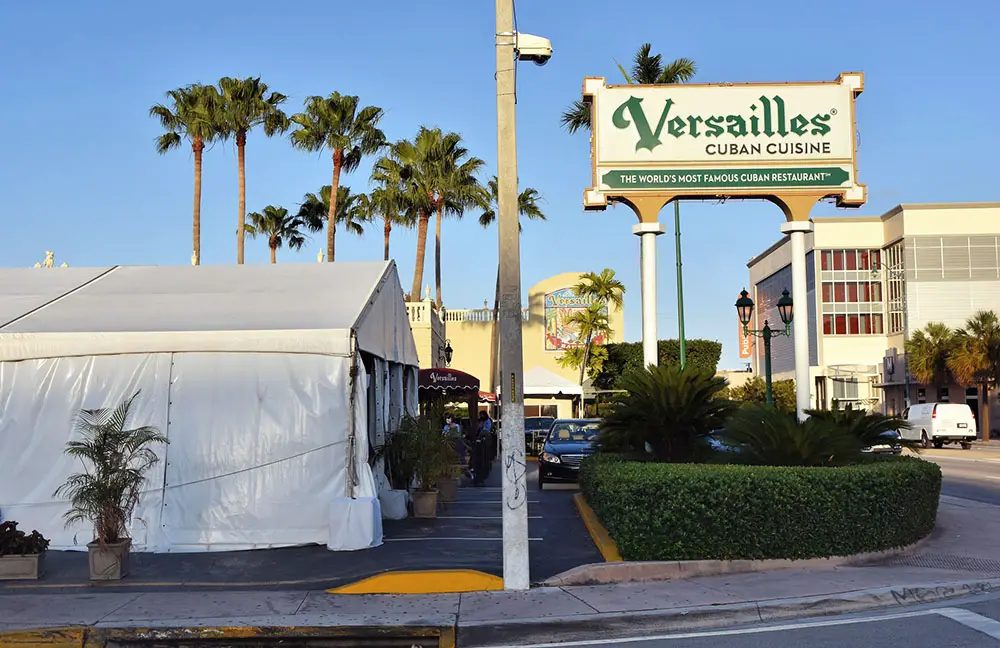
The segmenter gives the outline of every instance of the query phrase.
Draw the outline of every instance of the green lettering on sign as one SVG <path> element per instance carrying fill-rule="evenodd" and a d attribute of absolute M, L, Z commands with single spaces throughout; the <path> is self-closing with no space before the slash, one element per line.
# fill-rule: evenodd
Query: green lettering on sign
<path fill-rule="evenodd" d="M 601 182 L 613 189 L 690 189 L 816 187 L 838 187 L 849 180 L 848 170 L 836 167 L 818 168 L 779 168 L 692 170 L 680 169 L 648 170 L 612 170 L 605 173 Z"/>

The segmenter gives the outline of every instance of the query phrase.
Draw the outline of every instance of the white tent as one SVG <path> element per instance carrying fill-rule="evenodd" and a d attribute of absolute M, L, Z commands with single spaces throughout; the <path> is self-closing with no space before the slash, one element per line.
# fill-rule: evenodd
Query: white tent
<path fill-rule="evenodd" d="M 150 551 L 214 551 L 322 543 L 333 549 L 358 549 L 381 544 L 379 496 L 385 477 L 369 465 L 369 449 L 405 411 L 415 412 L 417 357 L 395 264 L 379 262 L 226 266 L 0 269 L 0 516 L 52 538 L 52 549 L 81 547 L 92 539 L 89 525 L 65 529 L 61 518 L 68 505 L 52 495 L 68 474 L 82 469 L 62 453 L 79 410 L 114 406 L 140 389 L 132 423 L 158 427 L 171 443 L 155 448 L 161 459 L 136 510 L 131 529 L 135 548 Z"/>
<path fill-rule="evenodd" d="M 555 396 L 559 395 L 582 396 L 583 390 L 581 386 L 540 366 L 536 366 L 524 372 L 523 382 L 524 386 L 523 392 L 527 396 Z"/>

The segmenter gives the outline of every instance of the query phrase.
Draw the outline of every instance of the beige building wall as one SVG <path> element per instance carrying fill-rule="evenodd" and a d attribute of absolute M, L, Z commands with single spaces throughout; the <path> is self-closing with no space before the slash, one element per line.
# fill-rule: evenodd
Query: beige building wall
<path fill-rule="evenodd" d="M 533 286 L 528 293 L 528 306 L 522 313 L 523 368 L 526 372 L 536 367 L 541 367 L 574 383 L 579 384 L 579 371 L 560 366 L 557 361 L 563 352 L 553 348 L 552 337 L 546 345 L 546 297 L 554 297 L 561 291 L 570 290 L 579 282 L 581 273 L 571 272 L 551 277 Z M 445 310 L 446 337 L 454 351 L 451 367 L 479 377 L 483 391 L 489 391 L 492 385 L 491 364 L 492 309 Z M 555 406 L 560 417 L 572 416 L 572 400 L 568 398 L 526 398 L 526 405 L 544 405 Z M 624 317 L 621 309 L 610 308 L 609 319 L 613 332 L 607 342 L 621 342 L 624 338 Z M 550 304 L 549 323 L 551 328 L 554 311 Z"/>

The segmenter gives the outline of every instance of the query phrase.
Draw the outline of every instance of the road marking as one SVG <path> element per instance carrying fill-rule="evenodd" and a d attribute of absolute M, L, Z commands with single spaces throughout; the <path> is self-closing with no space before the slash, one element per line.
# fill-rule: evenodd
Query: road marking
<path fill-rule="evenodd" d="M 438 515 L 436 519 L 452 519 L 475 520 L 503 520 L 502 516 L 444 516 Z M 528 519 L 542 519 L 542 516 L 528 516 Z"/>
<path fill-rule="evenodd" d="M 495 538 L 485 537 L 443 537 L 429 536 L 427 537 L 404 537 L 384 538 L 384 542 L 424 541 L 481 541 L 504 542 L 502 537 Z M 543 541 L 543 538 L 529 538 L 529 541 Z"/>
<path fill-rule="evenodd" d="M 910 618 L 935 614 L 938 610 L 927 610 L 904 613 L 892 614 L 873 617 L 806 622 L 801 623 L 729 630 L 703 631 L 669 635 L 648 636 L 629 638 L 618 638 L 599 640 L 586 640 L 541 644 L 532 644 L 532 648 L 564 648 L 576 646 L 607 645 L 613 645 L 654 641 L 742 635 L 844 625 L 877 622 L 898 619 Z M 523 646 L 510 645 L 508 646 L 495 646 L 491 648 L 523 648 Z"/>
<path fill-rule="evenodd" d="M 996 639 L 1000 639 L 1000 622 L 964 609 L 958 608 L 945 608 L 936 610 L 937 614 L 944 616 L 965 626 L 992 637 Z"/>
<path fill-rule="evenodd" d="M 455 501 L 443 503 L 445 507 L 455 504 L 475 505 L 476 504 L 503 504 L 502 500 L 455 500 Z M 539 500 L 528 500 L 527 504 L 538 504 Z"/>

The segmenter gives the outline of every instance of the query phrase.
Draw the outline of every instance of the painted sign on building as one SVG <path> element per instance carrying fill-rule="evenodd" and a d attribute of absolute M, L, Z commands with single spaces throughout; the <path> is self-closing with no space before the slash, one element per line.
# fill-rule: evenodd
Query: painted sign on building
<path fill-rule="evenodd" d="M 702 197 L 723 195 L 754 196 L 820 192 L 837 197 L 840 205 L 855 206 L 865 203 L 865 187 L 856 183 L 855 97 L 864 89 L 862 73 L 845 73 L 833 82 L 770 84 L 605 85 L 605 78 L 586 78 L 584 84 L 584 99 L 592 105 L 593 136 L 592 140 L 593 186 L 585 192 L 585 207 L 604 209 L 608 196 L 662 194 Z"/>
<path fill-rule="evenodd" d="M 586 342 L 580 335 L 578 327 L 571 320 L 575 314 L 587 310 L 594 301 L 592 297 L 581 297 L 576 294 L 573 288 L 565 288 L 545 294 L 544 305 L 545 335 L 545 350 L 550 351 L 560 351 L 564 349 L 583 346 Z M 603 335 L 593 337 L 592 342 L 603 345 L 606 341 Z M 608 310 L 605 306 L 602 310 L 606 315 Z"/>

